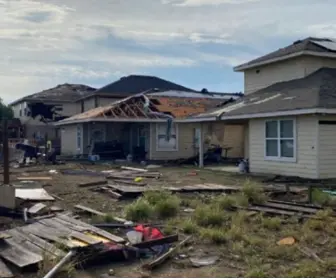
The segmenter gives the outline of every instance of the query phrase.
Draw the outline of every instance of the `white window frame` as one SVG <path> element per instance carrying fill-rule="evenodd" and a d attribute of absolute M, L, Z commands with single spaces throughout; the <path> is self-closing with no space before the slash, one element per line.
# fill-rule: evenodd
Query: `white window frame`
<path fill-rule="evenodd" d="M 284 119 L 269 119 L 265 121 L 264 126 L 264 156 L 265 160 L 273 161 L 288 162 L 296 162 L 297 158 L 297 142 L 296 123 L 296 119 L 294 118 L 288 118 Z M 293 123 L 293 138 L 281 138 L 280 135 L 280 122 L 283 121 L 292 121 Z M 281 146 L 280 144 L 281 140 L 293 140 L 293 157 L 289 158 L 290 157 L 282 157 L 281 154 Z M 266 126 L 268 122 L 273 122 L 276 121 L 277 123 L 277 137 L 275 138 L 267 138 L 266 135 Z M 274 157 L 272 156 L 267 156 L 267 140 L 277 140 L 278 156 Z"/>
<path fill-rule="evenodd" d="M 173 122 L 172 125 L 173 126 L 175 126 L 175 131 L 176 143 L 176 147 L 174 148 L 168 149 L 170 148 L 160 148 L 159 145 L 159 129 L 160 125 L 162 125 L 166 126 L 167 125 L 166 121 L 165 123 L 156 123 L 156 151 L 159 152 L 177 151 L 178 151 L 178 147 L 179 139 L 178 130 L 179 132 L 178 124 Z"/>

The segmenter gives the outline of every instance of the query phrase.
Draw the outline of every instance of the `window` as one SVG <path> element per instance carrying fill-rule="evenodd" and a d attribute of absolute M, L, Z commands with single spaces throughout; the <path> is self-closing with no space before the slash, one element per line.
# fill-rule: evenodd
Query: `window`
<path fill-rule="evenodd" d="M 266 121 L 265 126 L 265 155 L 266 159 L 278 160 L 283 161 L 295 161 L 296 154 L 295 133 L 295 120 L 273 120 L 271 121 Z"/>
<path fill-rule="evenodd" d="M 169 140 L 167 140 L 167 136 L 168 124 L 166 123 L 159 123 L 161 124 L 157 124 L 156 129 L 157 151 L 177 151 L 178 149 L 178 136 L 177 129 L 178 131 L 177 125 L 173 123 L 171 124 L 170 135 Z"/>

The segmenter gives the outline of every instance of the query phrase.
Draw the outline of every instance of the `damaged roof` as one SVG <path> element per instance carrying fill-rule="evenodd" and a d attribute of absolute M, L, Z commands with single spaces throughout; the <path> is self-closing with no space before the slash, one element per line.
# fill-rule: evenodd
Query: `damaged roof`
<path fill-rule="evenodd" d="M 66 84 L 57 85 L 56 87 L 52 88 L 33 94 L 26 96 L 11 103 L 10 105 L 14 105 L 21 102 L 25 101 L 34 102 L 46 102 L 44 101 L 53 102 L 53 101 L 60 102 L 73 102 L 76 100 L 92 93 L 97 89 L 86 85 L 78 84 L 72 84 L 64 83 Z"/>
<path fill-rule="evenodd" d="M 137 75 L 130 75 L 121 78 L 118 80 L 103 87 L 98 89 L 90 96 L 94 96 L 96 95 L 124 97 L 151 90 L 152 89 L 157 89 L 161 91 L 172 90 L 193 92 L 195 90 L 180 85 L 163 79 L 158 77 L 153 76 Z"/>
<path fill-rule="evenodd" d="M 197 92 L 195 96 L 186 98 L 182 97 L 160 96 L 156 96 L 140 94 L 134 95 L 121 100 L 116 101 L 106 106 L 94 108 L 94 109 L 76 115 L 61 121 L 57 124 L 91 121 L 95 119 L 104 119 L 108 120 L 111 119 L 115 120 L 120 119 L 130 119 L 130 121 L 136 119 L 166 119 L 168 116 L 174 118 L 186 118 L 196 114 L 205 112 L 211 108 L 222 105 L 224 103 L 233 101 L 233 98 L 228 98 L 223 95 L 216 98 L 209 98 L 204 93 L 201 98 Z"/>
<path fill-rule="evenodd" d="M 336 108 L 336 68 L 322 68 L 303 78 L 284 82 L 280 82 L 245 96 L 223 107 L 211 110 L 205 113 L 198 114 L 194 118 L 213 118 L 211 117 L 225 119 L 225 117 L 257 114 L 282 111 L 290 111 L 304 109 L 312 109 L 316 108 L 331 109 Z"/>
<path fill-rule="evenodd" d="M 324 53 L 336 54 L 336 41 L 332 39 L 326 38 L 319 38 L 309 37 L 304 39 L 295 41 L 290 45 L 279 49 L 275 51 L 235 67 L 234 70 L 239 71 L 250 68 L 255 67 L 261 64 L 265 64 L 269 61 L 275 59 L 279 59 L 284 58 L 289 55 L 293 55 L 298 54 L 298 55 L 303 52 L 313 52 L 317 54 L 326 54 Z"/>

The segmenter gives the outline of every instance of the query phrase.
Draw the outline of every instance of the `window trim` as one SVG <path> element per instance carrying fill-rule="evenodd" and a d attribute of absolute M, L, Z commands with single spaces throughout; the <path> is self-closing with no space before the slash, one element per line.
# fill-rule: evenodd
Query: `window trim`
<path fill-rule="evenodd" d="M 176 148 L 170 148 L 172 149 L 166 148 L 160 148 L 159 145 L 158 137 L 159 135 L 159 125 L 166 125 L 166 123 L 156 123 L 156 131 L 155 135 L 156 141 L 156 151 L 159 152 L 165 152 L 178 151 L 179 147 L 179 137 L 178 130 L 179 132 L 178 124 L 173 122 L 172 125 L 176 126 L 175 127 L 176 146 Z"/>
<path fill-rule="evenodd" d="M 264 159 L 268 161 L 290 162 L 296 162 L 297 160 L 297 136 L 296 123 L 296 119 L 294 118 L 283 118 L 279 119 L 269 119 L 265 120 L 263 130 L 264 128 Z M 292 121 L 293 123 L 293 138 L 284 138 L 280 138 L 280 122 L 283 121 Z M 293 139 L 293 157 L 291 158 L 285 157 L 281 157 L 281 151 L 280 140 L 282 139 L 286 140 L 291 140 Z M 266 126 L 267 122 L 272 122 L 274 121 L 278 122 L 277 123 L 277 127 L 278 137 L 276 138 L 267 138 L 266 135 Z M 278 141 L 277 145 L 278 149 L 278 155 L 277 157 L 271 156 L 267 156 L 267 140 L 272 140 L 272 139 Z"/>

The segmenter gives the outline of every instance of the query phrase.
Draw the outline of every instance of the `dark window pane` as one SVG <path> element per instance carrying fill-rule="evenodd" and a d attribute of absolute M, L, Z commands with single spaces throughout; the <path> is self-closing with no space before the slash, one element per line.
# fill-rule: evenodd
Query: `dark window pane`
<path fill-rule="evenodd" d="M 292 140 L 282 140 L 280 141 L 281 157 L 293 158 L 294 156 L 294 141 Z"/>
<path fill-rule="evenodd" d="M 278 130 L 277 126 L 278 122 L 276 121 L 269 121 L 267 122 L 266 123 L 266 138 L 277 138 L 278 136 Z"/>
<path fill-rule="evenodd" d="M 280 121 L 280 137 L 283 138 L 293 138 L 293 121 L 291 120 L 283 120 L 285 121 Z"/>
<path fill-rule="evenodd" d="M 278 155 L 278 141 L 276 140 L 266 140 L 266 156 L 271 157 L 277 157 Z"/>

